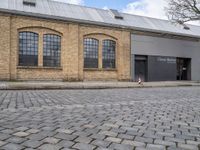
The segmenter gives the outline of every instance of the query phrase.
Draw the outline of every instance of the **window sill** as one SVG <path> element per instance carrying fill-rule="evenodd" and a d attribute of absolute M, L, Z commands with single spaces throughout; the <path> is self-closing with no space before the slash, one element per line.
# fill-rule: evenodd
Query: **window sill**
<path fill-rule="evenodd" d="M 84 68 L 84 71 L 117 71 L 117 69 L 112 69 L 110 68 L 111 69 L 107 68 L 109 69 L 104 68 L 98 69 L 100 68 Z"/>
<path fill-rule="evenodd" d="M 17 69 L 50 69 L 57 70 L 61 70 L 64 68 L 60 67 L 46 67 L 32 66 L 17 66 Z"/>

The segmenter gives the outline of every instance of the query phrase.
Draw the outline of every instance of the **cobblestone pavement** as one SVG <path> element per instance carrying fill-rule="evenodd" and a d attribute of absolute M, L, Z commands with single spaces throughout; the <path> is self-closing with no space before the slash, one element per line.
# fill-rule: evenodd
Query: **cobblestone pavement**
<path fill-rule="evenodd" d="M 67 150 L 71 149 L 82 150 L 142 150 L 146 149 L 151 150 L 200 150 L 200 87 L 181 87 L 179 88 L 160 88 L 138 89 L 121 89 L 99 90 L 86 90 L 30 91 L 0 91 L 0 150 Z"/>

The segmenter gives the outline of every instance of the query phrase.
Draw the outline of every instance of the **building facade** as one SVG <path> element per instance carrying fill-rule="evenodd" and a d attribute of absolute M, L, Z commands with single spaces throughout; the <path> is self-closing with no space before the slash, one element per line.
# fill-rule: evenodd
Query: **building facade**
<path fill-rule="evenodd" d="M 37 18 L 5 14 L 0 14 L 0 32 L 1 38 L 0 43 L 0 80 L 62 80 L 71 81 L 94 80 L 130 80 L 130 33 L 125 30 L 121 30 L 113 28 L 83 25 L 76 23 L 68 23 L 59 21 L 47 20 Z M 110 53 L 110 47 L 112 51 Z"/>
<path fill-rule="evenodd" d="M 121 13 L 115 10 L 105 10 L 86 7 L 57 2 L 49 0 L 13 0 L 13 4 L 8 0 L 1 0 L 0 7 L 0 80 L 57 80 L 70 81 L 103 80 L 136 81 L 140 78 L 144 81 L 164 81 L 187 80 L 200 80 L 200 69 L 199 65 L 200 61 L 199 57 L 200 53 L 200 27 L 196 26 L 188 25 L 187 29 L 182 26 L 176 26 L 167 21 Z"/>
<path fill-rule="evenodd" d="M 200 80 L 200 66 L 199 68 L 200 61 L 199 56 L 200 58 L 200 44 L 199 40 L 195 39 L 189 39 L 185 38 L 181 39 L 175 38 L 167 38 L 155 36 L 140 35 L 132 34 L 132 46 L 131 55 L 132 65 L 131 63 L 132 69 L 132 79 L 137 81 L 139 77 L 144 81 L 165 81 L 188 80 L 192 80 L 196 81 Z"/>

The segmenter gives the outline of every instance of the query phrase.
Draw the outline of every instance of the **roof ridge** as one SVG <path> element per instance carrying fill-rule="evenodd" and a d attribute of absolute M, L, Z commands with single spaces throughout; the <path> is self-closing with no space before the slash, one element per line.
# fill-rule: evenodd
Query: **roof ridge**
<path fill-rule="evenodd" d="M 98 10 L 105 11 L 109 11 L 107 9 L 99 8 L 90 6 L 82 5 L 75 4 L 64 2 L 52 0 L 46 0 L 49 1 L 56 3 L 61 3 L 67 5 L 78 6 L 84 8 L 88 8 Z"/>
<path fill-rule="evenodd" d="M 40 7 L 23 7 L 21 0 L 12 0 L 13 3 L 9 3 L 11 0 L 1 0 L 0 11 L 1 12 L 30 16 L 34 16 L 42 18 L 42 17 L 52 19 L 56 19 L 87 23 L 108 26 L 113 26 L 123 28 L 155 32 L 160 32 L 170 34 L 174 34 L 178 35 L 196 37 L 200 38 L 200 26 L 196 25 L 187 25 L 191 27 L 190 30 L 185 30 L 181 27 L 177 25 L 177 26 L 170 24 L 169 20 L 162 19 L 150 17 L 137 15 L 123 12 L 119 11 L 119 12 L 124 18 L 124 20 L 117 20 L 110 15 L 109 10 L 102 9 L 83 5 L 72 4 L 53 0 L 37 0 L 38 6 Z M 155 28 L 150 25 L 152 23 L 155 27 Z M 149 19 L 150 23 L 146 21 L 144 21 Z M 16 2 L 16 6 L 12 4 Z M 96 17 L 97 14 L 101 17 Z M 79 8 L 80 10 L 82 13 L 79 12 Z M 48 5 L 49 7 L 45 6 Z"/>
<path fill-rule="evenodd" d="M 113 8 L 106 9 L 94 7 L 83 5 L 74 4 L 65 2 L 58 1 L 52 0 L 46 0 L 49 1 L 56 3 L 60 3 L 68 5 L 76 6 L 84 8 L 88 8 L 92 9 L 97 10 L 108 12 L 109 10 L 110 9 L 114 9 Z M 114 10 L 118 10 L 119 13 L 123 15 L 127 15 L 131 16 L 142 17 L 156 20 L 163 21 L 170 23 L 171 23 L 173 22 L 167 19 L 159 18 L 158 18 L 147 16 L 134 14 L 120 11 L 121 10 L 116 9 Z M 200 27 L 199 25 L 195 25 L 187 23 L 185 24 L 188 25 L 198 27 Z"/>

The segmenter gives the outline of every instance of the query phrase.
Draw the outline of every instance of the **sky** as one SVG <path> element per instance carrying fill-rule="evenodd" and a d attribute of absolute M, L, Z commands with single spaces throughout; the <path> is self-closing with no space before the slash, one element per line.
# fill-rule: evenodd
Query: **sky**
<path fill-rule="evenodd" d="M 162 19 L 167 19 L 166 13 L 165 11 L 165 7 L 167 7 L 167 0 L 56 0 L 54 1 L 59 1 L 69 3 L 87 6 L 105 9 L 116 9 L 122 12 L 132 14 L 145 16 Z M 190 22 L 191 24 L 195 24 L 200 25 L 200 23 L 198 22 Z"/>

